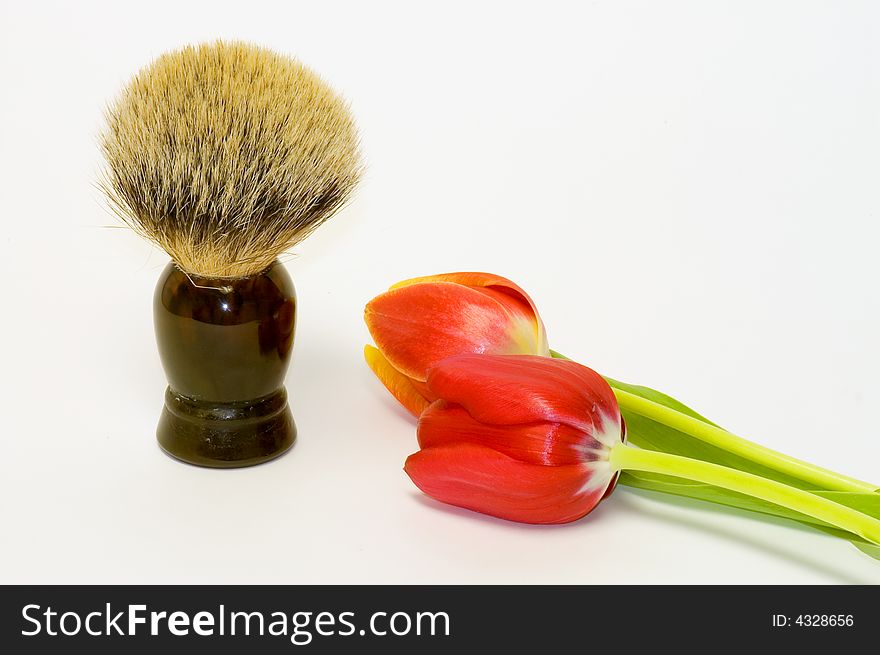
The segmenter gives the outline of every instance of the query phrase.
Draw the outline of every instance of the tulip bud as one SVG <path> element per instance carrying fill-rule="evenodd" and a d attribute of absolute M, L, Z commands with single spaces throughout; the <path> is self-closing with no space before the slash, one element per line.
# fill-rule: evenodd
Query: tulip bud
<path fill-rule="evenodd" d="M 411 279 L 398 283 L 368 303 L 365 310 L 365 320 L 377 347 L 365 346 L 365 357 L 369 366 L 395 397 L 417 417 L 435 397 L 425 384 L 427 368 L 452 355 L 473 353 L 484 354 L 525 354 L 550 356 L 544 326 L 531 299 L 521 288 L 505 278 L 485 273 L 452 273 Z"/>
<path fill-rule="evenodd" d="M 420 451 L 408 457 L 404 469 L 419 489 L 437 500 L 501 518 L 528 523 L 563 523 L 575 520 L 590 512 L 613 488 L 618 472 L 608 460 L 612 447 L 624 440 L 624 426 L 612 389 L 597 372 L 571 361 L 529 356 L 460 355 L 444 359 L 429 369 L 426 380 L 427 391 L 438 399 L 421 414 L 418 427 Z"/>

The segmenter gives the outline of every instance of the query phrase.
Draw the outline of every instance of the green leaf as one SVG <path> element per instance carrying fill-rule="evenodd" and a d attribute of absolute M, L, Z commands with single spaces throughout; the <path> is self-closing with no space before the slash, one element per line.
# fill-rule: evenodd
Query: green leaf
<path fill-rule="evenodd" d="M 640 447 L 699 459 L 748 472 L 806 490 L 880 519 L 880 493 L 831 491 L 815 488 L 804 482 L 694 438 L 687 434 L 632 412 L 623 411 L 629 442 Z M 792 520 L 832 535 L 852 541 L 854 545 L 871 557 L 880 559 L 880 549 L 856 535 L 795 511 L 764 501 L 713 486 L 673 477 L 636 471 L 623 471 L 619 481 L 623 485 L 691 498 Z M 663 393 L 647 387 L 629 384 L 606 378 L 611 386 L 659 403 L 710 424 L 716 425 L 679 401 Z"/>
<path fill-rule="evenodd" d="M 630 411 L 623 409 L 622 414 L 627 426 L 627 441 L 642 448 L 669 453 L 713 463 L 751 473 L 802 489 L 811 490 L 816 489 L 798 478 L 789 476 L 696 438 L 686 433 Z M 612 388 L 620 389 L 676 410 L 711 425 L 718 426 L 677 400 L 661 392 L 646 387 L 624 383 L 610 378 L 605 378 Z"/>
<path fill-rule="evenodd" d="M 768 502 L 713 486 L 664 475 L 635 471 L 622 471 L 618 483 L 629 487 L 689 498 L 794 521 L 806 526 L 852 542 L 854 546 L 873 558 L 880 560 L 880 547 L 868 542 L 861 537 L 808 516 Z M 817 495 L 831 499 L 861 511 L 876 518 L 880 518 L 880 494 L 865 492 L 850 492 L 816 491 Z"/>
<path fill-rule="evenodd" d="M 730 491 L 713 486 L 664 475 L 635 471 L 623 471 L 619 479 L 619 484 L 637 488 L 701 500 L 736 508 L 770 515 L 795 521 L 848 540 L 868 543 L 863 538 L 814 518 L 786 508 L 742 494 Z M 847 502 L 841 503 L 862 511 L 866 508 L 870 510 L 863 512 L 880 519 L 880 507 L 870 505 L 873 499 L 851 499 Z M 832 496 L 838 492 L 826 492 L 820 491 L 815 494 L 841 502 Z M 878 494 L 864 493 L 855 495 L 876 497 Z"/>
<path fill-rule="evenodd" d="M 819 495 L 857 510 L 870 516 L 880 519 L 880 494 L 873 492 L 849 492 L 820 490 L 813 492 Z"/>
<path fill-rule="evenodd" d="M 694 410 L 669 395 L 646 386 L 636 385 L 626 383 L 604 376 L 602 377 L 614 388 L 620 389 L 641 397 L 658 403 L 673 409 L 711 425 L 718 427 L 720 426 L 701 415 Z"/>
<path fill-rule="evenodd" d="M 873 544 L 863 543 L 857 542 L 853 542 L 853 545 L 867 555 L 877 560 L 880 560 L 880 547 Z"/>
<path fill-rule="evenodd" d="M 622 413 L 627 426 L 628 441 L 639 447 L 698 459 L 748 472 L 806 490 L 880 519 L 880 492 L 847 492 L 818 489 L 806 483 L 697 439 L 687 434 L 624 409 Z M 765 501 L 717 487 L 670 476 L 637 471 L 623 471 L 618 482 L 630 487 L 695 499 L 794 521 L 829 534 L 849 540 L 858 548 L 875 559 L 880 559 L 880 548 L 867 542 L 859 536 L 800 513 Z M 711 425 L 719 426 L 671 396 L 645 386 L 633 385 L 606 377 L 606 381 L 614 388 L 622 390 L 665 406 Z M 553 357 L 567 359 L 564 355 L 551 351 Z"/>

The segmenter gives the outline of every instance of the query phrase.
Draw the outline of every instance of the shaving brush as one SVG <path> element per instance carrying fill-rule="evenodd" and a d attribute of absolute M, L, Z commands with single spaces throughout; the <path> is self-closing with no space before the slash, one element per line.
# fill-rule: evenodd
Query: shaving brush
<path fill-rule="evenodd" d="M 157 432 L 158 442 L 169 455 L 194 464 L 215 467 L 241 467 L 262 462 L 284 453 L 295 441 L 296 431 L 283 384 L 292 351 L 297 311 L 293 282 L 278 258 L 344 206 L 361 174 L 357 132 L 345 102 L 315 74 L 294 59 L 249 44 L 216 42 L 164 54 L 138 73 L 109 107 L 101 143 L 107 166 L 102 186 L 114 211 L 135 231 L 163 248 L 172 259 L 160 277 L 154 297 L 155 330 L 161 359 L 169 383 Z"/>

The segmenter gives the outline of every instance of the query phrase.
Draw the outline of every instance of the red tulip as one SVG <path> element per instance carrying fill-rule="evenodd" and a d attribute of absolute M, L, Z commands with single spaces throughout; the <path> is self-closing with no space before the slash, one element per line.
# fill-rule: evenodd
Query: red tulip
<path fill-rule="evenodd" d="M 438 399 L 421 414 L 418 427 L 420 451 L 408 457 L 404 470 L 422 491 L 440 501 L 506 519 L 528 523 L 564 523 L 578 519 L 593 509 L 613 488 L 618 470 L 609 463 L 610 448 L 624 439 L 624 427 L 613 392 L 599 373 L 572 361 L 530 356 L 460 355 L 444 359 L 429 369 L 426 381 L 427 392 Z"/>
<path fill-rule="evenodd" d="M 550 356 L 544 327 L 533 302 L 521 288 L 505 278 L 485 273 L 451 273 L 411 279 L 398 283 L 368 303 L 365 310 L 365 320 L 377 347 L 365 346 L 365 357 L 370 367 L 392 394 L 417 417 L 435 397 L 425 384 L 427 369 L 446 357 L 468 353 L 493 354 L 527 354 Z"/>

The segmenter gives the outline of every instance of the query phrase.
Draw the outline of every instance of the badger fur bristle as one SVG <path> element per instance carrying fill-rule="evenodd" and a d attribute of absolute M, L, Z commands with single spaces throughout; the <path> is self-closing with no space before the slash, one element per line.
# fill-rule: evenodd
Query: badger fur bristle
<path fill-rule="evenodd" d="M 277 257 L 310 234 L 347 201 L 362 172 L 357 132 L 346 103 L 319 77 L 294 59 L 245 43 L 214 42 L 164 54 L 138 73 L 108 109 L 101 143 L 108 167 L 102 184 L 113 208 L 131 228 L 161 246 L 184 272 L 203 278 L 236 278 L 254 275 L 268 268 Z"/>

